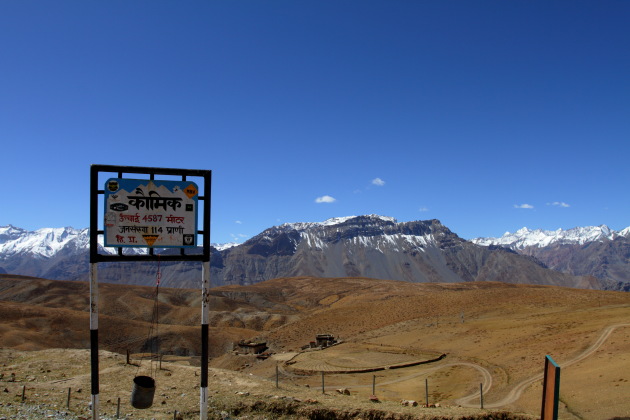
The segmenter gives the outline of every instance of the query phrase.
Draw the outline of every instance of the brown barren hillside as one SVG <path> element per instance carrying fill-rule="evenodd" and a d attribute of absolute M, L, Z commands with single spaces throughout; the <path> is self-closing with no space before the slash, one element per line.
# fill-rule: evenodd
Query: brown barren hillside
<path fill-rule="evenodd" d="M 348 388 L 351 401 L 366 401 L 373 390 L 382 401 L 408 399 L 439 404 L 444 407 L 479 407 L 479 388 L 484 388 L 484 408 L 537 415 L 540 411 L 542 365 L 547 354 L 562 366 L 561 389 L 561 419 L 606 419 L 630 417 L 630 297 L 628 293 L 482 282 L 450 284 L 421 284 L 359 278 L 305 278 L 275 279 L 247 287 L 229 286 L 212 289 L 211 310 L 211 365 L 217 368 L 229 368 L 273 384 L 277 375 L 282 384 L 321 390 L 323 371 L 327 395 L 336 388 Z M 86 284 L 4 276 L 0 280 L 0 338 L 3 349 L 38 350 L 55 347 L 87 349 L 89 292 Z M 155 288 L 100 284 L 101 348 L 120 353 L 142 351 Z M 198 355 L 199 290 L 164 289 L 160 291 L 160 331 L 162 352 L 176 356 Z M 232 343 L 241 339 L 266 341 L 274 354 L 265 360 L 231 354 Z M 334 334 L 342 343 L 324 350 L 300 351 L 320 333 Z"/>

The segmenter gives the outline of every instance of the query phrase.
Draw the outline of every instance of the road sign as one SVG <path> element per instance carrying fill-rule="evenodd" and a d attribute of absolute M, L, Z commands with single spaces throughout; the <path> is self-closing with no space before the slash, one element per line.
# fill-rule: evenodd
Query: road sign
<path fill-rule="evenodd" d="M 197 243 L 198 202 L 199 190 L 194 182 L 186 181 L 142 180 L 119 178 L 111 178 L 106 181 L 104 191 L 105 204 L 104 211 L 104 246 L 109 247 L 130 247 L 181 248 L 196 247 Z"/>

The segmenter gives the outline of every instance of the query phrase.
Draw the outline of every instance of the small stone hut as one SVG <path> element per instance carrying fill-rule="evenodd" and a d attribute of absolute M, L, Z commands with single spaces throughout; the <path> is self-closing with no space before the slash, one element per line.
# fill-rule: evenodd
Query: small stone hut
<path fill-rule="evenodd" d="M 266 342 L 249 342 L 242 340 L 238 342 L 237 349 L 238 354 L 260 354 L 268 349 Z"/>
<path fill-rule="evenodd" d="M 323 348 L 329 347 L 337 342 L 336 338 L 331 334 L 320 334 L 316 335 L 316 346 Z"/>

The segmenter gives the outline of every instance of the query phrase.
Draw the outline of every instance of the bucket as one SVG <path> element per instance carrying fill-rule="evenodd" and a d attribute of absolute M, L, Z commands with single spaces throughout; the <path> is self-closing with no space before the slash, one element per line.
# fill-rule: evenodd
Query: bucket
<path fill-rule="evenodd" d="M 133 388 L 131 398 L 131 405 L 137 409 L 145 409 L 151 407 L 152 405 L 155 389 L 155 380 L 148 376 L 136 376 L 133 381 Z"/>

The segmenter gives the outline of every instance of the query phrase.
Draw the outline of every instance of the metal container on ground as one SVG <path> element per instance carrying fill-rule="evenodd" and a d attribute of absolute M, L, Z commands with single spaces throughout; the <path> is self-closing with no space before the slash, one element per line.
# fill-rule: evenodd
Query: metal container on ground
<path fill-rule="evenodd" d="M 133 381 L 133 388 L 131 398 L 131 405 L 137 409 L 146 409 L 152 406 L 155 390 L 155 380 L 148 376 L 136 376 Z"/>

